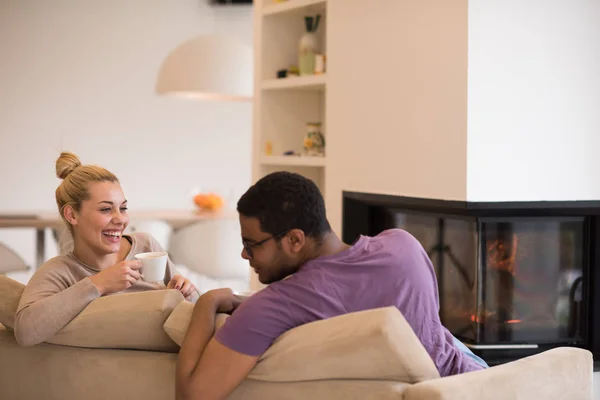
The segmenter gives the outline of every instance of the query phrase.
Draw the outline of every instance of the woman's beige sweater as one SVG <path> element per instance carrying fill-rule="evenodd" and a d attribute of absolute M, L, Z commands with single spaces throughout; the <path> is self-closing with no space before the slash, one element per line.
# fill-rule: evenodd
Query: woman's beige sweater
<path fill-rule="evenodd" d="M 53 258 L 46 262 L 36 272 L 28 283 L 22 295 L 15 317 L 15 335 L 18 342 L 24 346 L 30 346 L 43 342 L 58 332 L 83 310 L 90 302 L 100 297 L 100 293 L 89 278 L 101 271 L 81 263 L 70 253 L 66 255 Z M 152 236 L 144 233 L 134 233 L 127 236 L 131 239 L 132 247 L 124 260 L 132 260 L 134 256 L 139 253 L 155 251 L 162 251 L 161 247 Z M 129 288 L 119 293 L 164 289 L 174 274 L 173 265 L 169 258 L 163 283 L 150 283 L 140 280 Z"/>

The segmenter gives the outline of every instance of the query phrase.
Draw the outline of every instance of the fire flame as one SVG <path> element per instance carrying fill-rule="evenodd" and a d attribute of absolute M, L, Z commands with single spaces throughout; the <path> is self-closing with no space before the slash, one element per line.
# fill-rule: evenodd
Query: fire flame
<path fill-rule="evenodd" d="M 514 276 L 515 274 L 515 262 L 518 246 L 518 238 L 516 234 L 512 234 L 512 239 L 510 244 L 503 240 L 496 240 L 490 243 L 487 247 L 487 266 L 493 268 L 503 270 Z"/>
<path fill-rule="evenodd" d="M 471 322 L 480 323 L 484 322 L 484 318 L 479 317 L 473 314 L 471 314 L 470 317 Z M 504 321 L 504 323 L 509 324 L 517 324 L 522 322 L 522 320 L 520 319 L 510 319 L 512 320 L 508 320 Z"/>

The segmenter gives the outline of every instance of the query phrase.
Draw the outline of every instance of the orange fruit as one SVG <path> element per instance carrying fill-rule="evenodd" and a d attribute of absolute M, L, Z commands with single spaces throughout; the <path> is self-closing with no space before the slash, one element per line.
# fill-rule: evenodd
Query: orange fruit
<path fill-rule="evenodd" d="M 195 204 L 201 209 L 212 210 L 218 210 L 223 207 L 224 203 L 223 199 L 218 195 L 214 193 L 202 193 L 195 195 L 193 199 Z"/>

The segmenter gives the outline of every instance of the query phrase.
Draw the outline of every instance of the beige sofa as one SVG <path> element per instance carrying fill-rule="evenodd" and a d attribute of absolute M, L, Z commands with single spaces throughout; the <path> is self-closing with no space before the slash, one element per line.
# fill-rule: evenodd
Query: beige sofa
<path fill-rule="evenodd" d="M 592 399 L 592 357 L 589 351 L 571 348 L 561 348 L 485 370 L 451 377 L 440 378 L 431 360 L 398 310 L 391 307 L 350 314 L 301 326 L 282 335 L 264 355 L 249 376 L 229 398 L 234 399 L 350 399 L 490 399 Z M 163 400 L 174 399 L 174 379 L 178 345 L 185 334 L 193 307 L 176 290 L 161 291 L 103 297 L 93 302 L 61 331 L 46 343 L 27 348 L 19 346 L 12 331 L 0 325 L 0 399 L 100 399 Z M 0 323 L 10 326 L 23 286 L 0 275 Z M 221 326 L 226 317 L 219 314 L 216 325 Z"/>

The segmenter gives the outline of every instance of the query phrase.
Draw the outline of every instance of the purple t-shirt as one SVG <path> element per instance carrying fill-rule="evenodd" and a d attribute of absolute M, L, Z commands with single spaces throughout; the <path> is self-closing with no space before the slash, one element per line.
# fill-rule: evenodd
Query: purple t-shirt
<path fill-rule="evenodd" d="M 242 303 L 217 333 L 216 338 L 220 343 L 233 350 L 247 355 L 258 356 L 265 352 L 277 337 L 289 330 L 304 324 L 353 312 L 389 306 L 397 307 L 417 335 L 434 362 L 441 376 L 445 376 L 482 369 L 482 367 L 455 346 L 450 332 L 442 325 L 438 314 L 439 304 L 436 277 L 429 258 L 419 242 L 407 232 L 399 229 L 390 229 L 374 237 L 362 236 L 348 249 L 335 255 L 317 258 L 304 264 L 299 271 L 286 279 L 273 283 Z"/>

